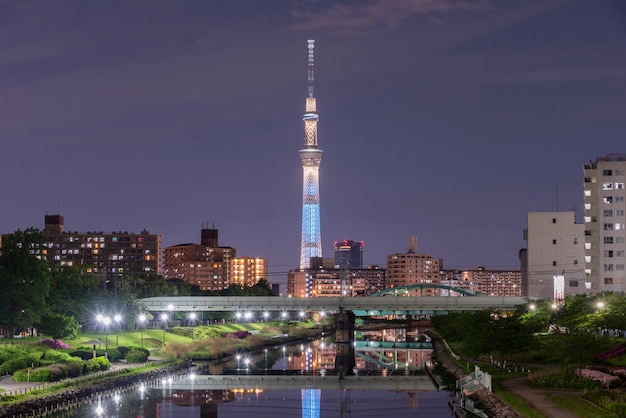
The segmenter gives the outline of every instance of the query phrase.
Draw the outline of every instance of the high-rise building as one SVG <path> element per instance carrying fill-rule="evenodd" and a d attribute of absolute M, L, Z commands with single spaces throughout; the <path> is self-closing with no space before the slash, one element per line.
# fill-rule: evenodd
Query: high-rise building
<path fill-rule="evenodd" d="M 370 266 L 367 268 L 353 269 L 318 266 L 318 267 L 290 271 L 288 277 L 288 295 L 296 297 L 312 297 L 367 296 L 386 289 L 386 269 L 379 268 L 379 266 Z"/>
<path fill-rule="evenodd" d="M 238 284 L 244 287 L 249 286 L 247 287 L 253 286 L 262 279 L 267 279 L 268 275 L 268 268 L 266 259 L 257 257 L 255 258 L 243 256 L 245 257 L 232 258 L 230 262 L 231 267 L 230 284 Z"/>
<path fill-rule="evenodd" d="M 527 227 L 524 231 L 524 239 L 527 243 L 527 248 L 524 255 L 521 259 L 522 285 L 522 296 L 526 296 L 554 300 L 562 300 L 564 296 L 586 292 L 584 268 L 584 234 L 585 224 L 575 222 L 575 213 L 570 211 L 564 212 L 528 212 Z"/>
<path fill-rule="evenodd" d="M 310 267 L 310 257 L 322 257 L 320 213 L 319 172 L 323 151 L 317 147 L 317 123 L 319 119 L 316 108 L 316 100 L 314 96 L 314 40 L 308 40 L 308 96 L 305 103 L 305 112 L 303 117 L 305 134 L 305 147 L 298 152 L 302 163 L 303 173 L 303 191 L 302 224 L 300 268 L 305 269 Z"/>
<path fill-rule="evenodd" d="M 395 287 L 422 284 L 439 284 L 440 261 L 427 254 L 419 254 L 417 251 L 417 237 L 409 237 L 409 248 L 407 253 L 398 253 L 387 256 L 387 287 L 391 288 Z M 435 289 L 427 289 L 421 294 L 430 296 L 435 294 Z"/>
<path fill-rule="evenodd" d="M 236 258 L 236 248 L 218 246 L 218 230 L 203 227 L 201 231 L 201 244 L 188 243 L 176 245 L 165 248 L 164 267 L 164 276 L 167 281 L 175 279 L 185 281 L 196 286 L 205 291 L 214 291 L 226 288 L 230 285 L 231 261 Z"/>
<path fill-rule="evenodd" d="M 363 250 L 364 242 L 357 242 L 350 240 L 346 240 L 342 241 L 334 241 L 335 267 L 340 268 L 363 268 Z"/>
<path fill-rule="evenodd" d="M 65 231 L 63 215 L 45 215 L 45 225 L 42 232 L 44 239 L 42 254 L 46 260 L 59 265 L 82 266 L 89 272 L 101 275 L 109 287 L 114 286 L 116 278 L 130 274 L 161 273 L 161 235 L 151 234 L 145 229 L 140 234 L 125 232 L 77 232 Z"/>
<path fill-rule="evenodd" d="M 585 227 L 585 272 L 587 280 L 590 284 L 590 293 L 596 293 L 610 291 L 622 292 L 626 291 L 625 277 L 626 254 L 626 213 L 625 192 L 626 154 L 609 154 L 603 157 L 584 165 L 584 205 Z"/>

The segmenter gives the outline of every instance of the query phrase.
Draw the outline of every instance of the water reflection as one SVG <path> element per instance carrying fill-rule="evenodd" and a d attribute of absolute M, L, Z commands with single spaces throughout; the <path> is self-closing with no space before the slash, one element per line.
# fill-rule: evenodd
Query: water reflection
<path fill-rule="evenodd" d="M 279 418 L 283 416 L 309 418 L 364 417 L 393 416 L 397 418 L 415 416 L 417 409 L 422 416 L 435 417 L 451 417 L 447 404 L 448 392 L 438 392 L 425 372 L 425 367 L 431 366 L 431 349 L 416 345 L 429 342 L 420 335 L 412 335 L 403 330 L 358 333 L 354 348 L 355 367 L 349 375 L 339 375 L 335 369 L 337 354 L 336 344 L 329 338 L 288 346 L 277 346 L 259 353 L 240 353 L 227 362 L 211 365 L 195 374 L 175 376 L 148 382 L 122 392 L 101 394 L 94 403 L 69 413 L 54 415 L 58 417 L 118 417 L 122 418 L 157 417 L 169 418 L 178 417 L 221 418 L 253 416 Z"/>

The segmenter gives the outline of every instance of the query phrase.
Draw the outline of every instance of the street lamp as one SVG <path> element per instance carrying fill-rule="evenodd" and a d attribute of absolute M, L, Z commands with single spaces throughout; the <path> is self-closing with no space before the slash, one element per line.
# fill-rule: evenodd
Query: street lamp
<path fill-rule="evenodd" d="M 96 317 L 96 319 L 99 325 L 98 327 L 99 333 L 98 339 L 101 340 L 101 324 L 104 318 L 104 317 L 102 314 L 98 314 Z"/>
<path fill-rule="evenodd" d="M 119 324 L 122 319 L 121 315 L 117 314 L 114 316 L 114 320 L 116 324 L 116 347 L 119 347 Z"/>
<path fill-rule="evenodd" d="M 237 354 L 236 356 L 237 364 L 237 372 L 239 372 L 240 364 L 241 355 Z"/>
<path fill-rule="evenodd" d="M 269 312 L 265 311 L 263 313 L 263 317 L 265 321 L 267 321 L 269 316 Z"/>
<path fill-rule="evenodd" d="M 144 345 L 144 324 L 147 318 L 145 314 L 144 315 L 143 313 L 139 315 L 138 319 L 140 323 L 141 329 L 141 346 L 143 349 Z"/>
<path fill-rule="evenodd" d="M 165 345 L 166 324 L 167 319 L 168 321 L 168 316 L 166 313 L 162 313 L 161 316 L 161 320 L 163 323 L 163 345 Z"/>
<path fill-rule="evenodd" d="M 196 313 L 195 312 L 191 312 L 189 315 L 189 317 L 192 322 L 192 334 L 191 332 L 192 342 L 194 339 L 194 329 L 196 317 Z"/>
<path fill-rule="evenodd" d="M 299 314 L 300 320 L 302 321 L 305 316 L 305 312 L 304 311 L 300 311 Z"/>
<path fill-rule="evenodd" d="M 108 358 L 108 327 L 111 322 L 111 318 L 107 316 L 103 318 L 103 322 L 105 326 L 105 358 L 109 359 Z"/>

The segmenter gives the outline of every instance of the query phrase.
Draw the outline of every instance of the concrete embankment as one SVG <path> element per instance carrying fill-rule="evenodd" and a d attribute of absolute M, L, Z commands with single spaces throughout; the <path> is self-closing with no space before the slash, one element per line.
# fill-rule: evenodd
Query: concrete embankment
<path fill-rule="evenodd" d="M 5 406 L 0 406 L 0 418 L 4 418 L 34 416 L 40 416 L 44 415 L 44 411 L 50 412 L 59 407 L 59 406 L 78 405 L 84 402 L 88 402 L 95 394 L 108 391 L 117 390 L 145 381 L 151 380 L 159 377 L 171 375 L 184 370 L 192 366 L 192 363 L 182 363 L 130 376 L 120 376 L 106 381 L 73 388 L 54 394 L 48 395 L 25 401 Z"/>
<path fill-rule="evenodd" d="M 497 396 L 485 388 L 483 388 L 468 396 L 474 402 L 476 407 L 482 410 L 490 417 L 497 418 L 522 418 L 524 417 L 503 401 Z M 455 380 L 459 380 L 468 375 L 454 360 L 444 341 L 434 331 L 426 331 L 431 338 L 433 349 L 439 363 L 446 372 L 455 378 Z"/>

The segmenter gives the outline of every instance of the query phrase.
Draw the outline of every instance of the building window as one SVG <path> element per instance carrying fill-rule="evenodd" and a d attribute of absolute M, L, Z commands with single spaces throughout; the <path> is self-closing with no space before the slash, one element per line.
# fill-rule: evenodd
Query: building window
<path fill-rule="evenodd" d="M 576 258 L 574 261 L 573 259 L 573 264 L 576 265 L 578 265 L 578 261 Z"/>
<path fill-rule="evenodd" d="M 616 251 L 616 257 L 623 257 L 625 254 L 623 250 L 620 250 Z"/>
<path fill-rule="evenodd" d="M 552 223 L 555 224 L 556 222 L 556 218 L 552 218 Z"/>
<path fill-rule="evenodd" d="M 616 264 L 615 267 L 616 270 L 624 270 L 624 264 Z"/>
<path fill-rule="evenodd" d="M 603 176 L 612 176 L 612 170 L 608 169 L 608 170 L 606 169 L 604 170 L 603 171 Z"/>
<path fill-rule="evenodd" d="M 611 258 L 613 257 L 613 251 L 611 250 L 605 250 L 604 253 L 604 257 Z"/>
<path fill-rule="evenodd" d="M 605 217 L 609 217 L 613 216 L 613 211 L 611 210 L 604 210 L 603 212 L 603 216 Z"/>
<path fill-rule="evenodd" d="M 605 231 L 608 230 L 613 230 L 613 224 L 609 223 L 608 224 L 604 224 L 604 226 L 603 226 Z"/>
<path fill-rule="evenodd" d="M 613 244 L 613 237 L 604 237 L 604 244 Z"/>
<path fill-rule="evenodd" d="M 552 242 L 553 245 L 556 245 L 557 241 L 556 239 L 553 239 Z"/>
<path fill-rule="evenodd" d="M 605 196 L 603 199 L 603 203 L 608 204 L 614 203 L 613 202 L 613 197 L 611 196 Z"/>
<path fill-rule="evenodd" d="M 615 189 L 624 189 L 624 183 L 620 182 L 621 183 L 615 183 Z"/>
<path fill-rule="evenodd" d="M 607 285 L 612 285 L 613 283 L 613 279 L 608 277 L 605 277 L 604 280 L 604 284 Z"/>
<path fill-rule="evenodd" d="M 616 176 L 620 176 L 624 175 L 624 170 L 622 169 L 615 169 L 614 171 L 614 175 Z"/>
<path fill-rule="evenodd" d="M 602 185 L 603 190 L 613 190 L 613 183 L 603 183 L 603 187 Z"/>
<path fill-rule="evenodd" d="M 591 190 L 584 190 L 584 196 L 587 196 L 588 197 L 592 195 Z"/>
<path fill-rule="evenodd" d="M 553 266 L 556 266 L 557 264 L 556 260 L 555 262 L 554 260 L 552 263 Z"/>
<path fill-rule="evenodd" d="M 578 245 L 578 239 L 576 236 L 573 240 L 573 244 L 576 245 Z"/>
<path fill-rule="evenodd" d="M 569 287 L 578 287 L 578 281 L 576 280 L 570 280 L 569 283 Z"/>
<path fill-rule="evenodd" d="M 604 264 L 604 271 L 613 271 L 613 264 Z"/>
<path fill-rule="evenodd" d="M 624 202 L 624 197 L 622 196 L 616 196 L 615 198 L 615 202 L 617 203 L 621 203 Z"/>
<path fill-rule="evenodd" d="M 624 216 L 625 212 L 624 210 L 616 210 L 615 212 L 615 216 Z"/>
<path fill-rule="evenodd" d="M 624 243 L 625 241 L 624 242 L 624 237 L 616 237 L 615 240 L 616 243 Z"/>

